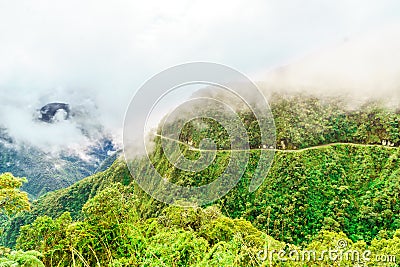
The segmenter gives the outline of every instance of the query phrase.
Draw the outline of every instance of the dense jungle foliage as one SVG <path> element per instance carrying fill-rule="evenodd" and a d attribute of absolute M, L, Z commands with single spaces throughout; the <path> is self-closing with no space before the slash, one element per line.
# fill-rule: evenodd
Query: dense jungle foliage
<path fill-rule="evenodd" d="M 82 158 L 72 153 L 61 153 L 58 157 L 44 152 L 40 149 L 28 144 L 19 144 L 8 135 L 7 131 L 0 126 L 0 173 L 10 172 L 17 176 L 28 177 L 28 182 L 21 187 L 28 194 L 31 199 L 37 198 L 42 195 L 48 192 L 67 187 L 88 176 L 111 165 L 105 160 L 108 156 L 107 152 L 113 149 L 112 145 L 109 140 L 101 140 L 95 145 L 84 152 L 92 160 L 82 160 Z"/>
<path fill-rule="evenodd" d="M 353 110 L 346 109 L 336 100 L 321 100 L 312 97 L 296 96 L 287 97 L 275 96 L 271 108 L 274 114 L 278 140 L 273 165 L 259 189 L 249 193 L 249 185 L 257 166 L 261 147 L 259 132 L 252 116 L 244 112 L 241 118 L 250 136 L 252 150 L 248 162 L 241 162 L 246 170 L 241 180 L 226 196 L 208 206 L 185 208 L 169 206 L 149 197 L 135 182 L 151 174 L 145 160 L 139 159 L 132 163 L 135 170 L 132 176 L 123 159 L 117 159 L 112 166 L 103 172 L 88 177 L 67 188 L 48 193 L 32 203 L 31 211 L 20 211 L 15 215 L 6 215 L 2 221 L 2 243 L 6 248 L 0 249 L 0 266 L 353 266 L 364 261 L 367 266 L 396 266 L 394 260 L 400 260 L 400 138 L 399 133 L 400 113 L 371 102 Z M 199 159 L 201 152 L 195 149 L 204 137 L 215 139 L 220 150 L 212 164 L 198 173 L 175 168 L 163 151 L 178 142 L 155 136 L 155 148 L 150 157 L 158 172 L 175 184 L 190 186 L 206 184 L 220 176 L 229 162 L 232 153 L 229 149 L 227 133 L 215 121 L 203 119 L 186 124 L 181 133 L 179 145 L 186 158 Z M 303 254 L 313 250 L 317 256 L 334 249 L 344 252 L 349 251 L 369 252 L 367 259 L 354 260 L 344 256 L 340 260 L 326 256 L 321 259 L 308 259 Z M 300 251 L 298 257 L 293 254 L 290 260 L 282 260 L 282 250 L 288 255 L 291 250 Z"/>
<path fill-rule="evenodd" d="M 385 107 L 380 101 L 371 101 L 352 107 L 345 100 L 335 99 L 324 99 L 300 94 L 290 95 L 273 94 L 270 101 L 270 108 L 273 116 L 276 129 L 276 147 L 280 149 L 299 149 L 326 144 L 336 143 L 377 144 L 388 146 L 400 146 L 400 110 Z M 206 136 L 216 141 L 218 148 L 229 149 L 231 144 L 227 135 L 223 126 L 214 120 L 206 119 L 196 119 L 186 124 L 180 135 L 180 141 L 189 142 L 194 146 L 198 147 L 202 139 Z M 239 113 L 243 124 L 249 136 L 249 144 L 251 148 L 260 148 L 264 145 L 269 146 L 273 144 L 261 144 L 260 131 L 257 120 L 248 109 L 243 108 Z M 269 122 L 269 118 L 266 114 L 263 119 Z M 166 125 L 166 131 L 171 132 Z M 267 136 L 271 133 L 262 133 Z M 205 122 L 209 127 L 204 127 Z M 214 108 L 210 106 L 208 110 Z"/>

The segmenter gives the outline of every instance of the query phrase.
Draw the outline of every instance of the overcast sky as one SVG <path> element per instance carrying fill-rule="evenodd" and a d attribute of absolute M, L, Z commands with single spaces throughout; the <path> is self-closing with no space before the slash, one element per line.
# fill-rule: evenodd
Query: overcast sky
<path fill-rule="evenodd" d="M 215 0 L 185 1 L 127 1 L 118 0 L 110 1 L 90 1 L 74 0 L 64 1 L 44 0 L 32 1 L 13 0 L 0 0 L 0 123 L 13 122 L 26 121 L 28 112 L 50 101 L 68 101 L 82 104 L 90 98 L 98 108 L 101 121 L 110 128 L 121 128 L 124 111 L 131 97 L 137 88 L 153 75 L 170 66 L 191 61 L 210 61 L 225 64 L 241 71 L 251 77 L 283 65 L 289 64 L 315 52 L 339 45 L 343 42 L 400 23 L 400 0 L 365 1 L 337 0 L 333 1 L 315 0 L 296 1 L 280 0 L 239 1 L 235 0 L 219 1 Z M 23 113 L 14 116 L 9 112 L 12 107 L 23 107 Z M 23 132 L 22 128 L 15 128 L 14 132 Z M 28 122 L 24 127 L 31 127 Z"/>

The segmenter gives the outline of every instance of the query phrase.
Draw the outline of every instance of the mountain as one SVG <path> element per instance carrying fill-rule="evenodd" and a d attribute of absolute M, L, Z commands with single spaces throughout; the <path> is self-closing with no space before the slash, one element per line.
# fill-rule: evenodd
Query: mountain
<path fill-rule="evenodd" d="M 353 201 L 360 201 L 356 212 L 361 212 L 360 207 L 366 204 L 362 201 L 367 193 L 374 195 L 379 193 L 378 184 L 395 184 L 399 166 L 397 160 L 399 149 L 400 113 L 386 108 L 375 102 L 371 102 L 356 110 L 346 110 L 338 99 L 326 100 L 304 95 L 293 95 L 289 96 L 275 95 L 271 105 L 277 131 L 277 150 L 273 166 L 261 189 L 254 193 L 245 193 L 243 188 L 237 188 L 221 200 L 228 215 L 232 217 L 246 216 L 254 223 L 259 223 L 261 228 L 265 227 L 262 214 L 257 209 L 255 203 L 262 203 L 279 192 L 277 199 L 283 197 L 282 205 L 308 196 L 308 194 L 296 196 L 301 188 L 315 191 L 314 198 L 318 192 L 330 191 L 325 196 L 321 195 L 319 200 L 303 199 L 301 203 L 309 203 L 308 209 L 317 210 L 315 200 L 322 209 L 337 198 L 337 194 L 349 194 Z M 33 212 L 57 216 L 68 210 L 75 218 L 79 218 L 80 209 L 86 201 L 102 189 L 117 181 L 125 185 L 131 184 L 133 180 L 121 158 L 117 159 L 111 168 L 87 178 L 65 189 L 47 194 L 35 202 Z M 189 173 L 177 169 L 164 157 L 160 142 L 160 137 L 157 137 L 155 150 L 152 155 L 157 168 L 174 182 L 193 185 L 211 180 L 220 174 L 224 167 L 228 152 L 223 150 L 219 154 L 219 162 L 199 173 Z M 195 128 L 196 122 L 192 120 L 182 131 L 179 142 L 188 153 L 196 153 L 181 144 L 186 144 L 190 135 L 192 145 L 198 147 L 200 140 L 206 136 L 215 140 L 221 149 L 228 149 L 225 143 L 225 135 L 220 126 L 211 121 L 201 121 L 210 125 L 205 132 Z M 257 158 L 257 151 L 261 146 L 257 138 L 250 139 L 252 152 L 250 164 L 244 177 L 251 177 Z M 286 239 L 298 243 L 313 235 L 303 229 L 294 236 Z M 253 117 L 241 114 L 248 132 L 256 132 Z M 372 233 L 366 224 L 362 233 L 357 234 L 370 240 L 380 228 Z M 146 167 L 140 160 L 136 163 L 140 172 L 137 178 L 146 174 Z M 322 225 L 324 216 L 328 216 L 329 212 L 314 217 L 314 225 Z M 261 210 L 268 206 L 281 209 L 274 197 L 269 204 L 265 203 Z M 347 219 L 335 217 L 345 228 Z M 395 222 L 392 226 L 386 226 L 382 228 L 393 229 L 397 227 Z M 276 237 L 283 233 L 278 228 Z M 356 209 L 345 205 L 346 209 Z M 300 219 L 302 215 L 297 213 Z M 253 209 L 248 207 L 254 205 Z M 392 222 L 396 221 L 394 216 Z"/>
<path fill-rule="evenodd" d="M 92 175 L 100 166 L 107 167 L 111 164 L 105 161 L 117 150 L 114 146 L 112 138 L 101 130 L 99 134 L 91 137 L 83 126 L 81 129 L 82 135 L 86 135 L 90 141 L 89 146 L 80 148 L 79 153 L 66 149 L 56 151 L 56 153 L 45 151 L 33 143 L 19 143 L 8 133 L 8 129 L 4 128 L 0 128 L 0 173 L 10 172 L 19 177 L 26 177 L 29 181 L 21 188 L 28 193 L 30 198 L 34 199 L 48 192 L 67 187 L 87 176 Z M 38 124 L 49 124 L 49 127 L 58 128 L 60 121 L 67 120 L 81 119 L 86 114 L 77 110 L 71 109 L 69 105 L 65 103 L 50 103 L 39 109 L 39 115 L 32 119 Z"/>
<path fill-rule="evenodd" d="M 27 177 L 28 181 L 23 187 L 24 191 L 28 192 L 31 198 L 36 198 L 48 192 L 70 186 L 75 182 L 94 173 L 97 169 L 109 156 L 110 151 L 115 151 L 110 139 L 105 138 L 101 140 L 94 146 L 90 147 L 86 153 L 89 159 L 84 159 L 79 155 L 65 153 L 60 155 L 55 156 L 44 152 L 37 148 L 28 146 L 20 147 L 14 145 L 12 140 L 8 135 L 2 134 L 0 142 L 0 173 L 10 172 L 19 177 Z"/>
<path fill-rule="evenodd" d="M 71 114 L 71 110 L 69 105 L 65 103 L 50 103 L 43 106 L 40 110 L 40 115 L 39 119 L 44 122 L 51 123 L 55 121 L 53 120 L 57 117 L 57 113 L 61 113 L 65 115 L 61 119 L 65 120 L 69 119 Z"/>
<path fill-rule="evenodd" d="M 150 177 L 152 172 L 145 157 L 129 162 L 135 171 L 131 174 L 122 158 L 118 158 L 109 168 L 85 178 L 66 188 L 45 194 L 33 202 L 32 211 L 19 214 L 5 225 L 2 237 L 4 244 L 28 250 L 37 250 L 45 254 L 44 260 L 48 265 L 57 259 L 68 267 L 74 259 L 74 254 L 62 248 L 69 241 L 90 264 L 117 262 L 125 262 L 125 266 L 141 266 L 161 258 L 171 266 L 176 262 L 181 262 L 181 266 L 191 266 L 195 262 L 222 259 L 230 266 L 258 266 L 257 253 L 265 246 L 284 248 L 313 248 L 318 251 L 326 247 L 336 247 L 338 240 L 344 240 L 349 249 L 369 249 L 375 253 L 391 253 L 398 257 L 400 253 L 395 247 L 400 237 L 400 160 L 399 136 L 400 124 L 400 113 L 377 102 L 370 102 L 356 109 L 347 109 L 339 99 L 321 99 L 308 95 L 274 95 L 271 104 L 277 131 L 277 146 L 273 165 L 259 189 L 249 193 L 249 185 L 255 173 L 262 147 L 256 134 L 255 118 L 245 112 L 239 113 L 243 123 L 250 134 L 250 157 L 248 163 L 242 162 L 245 171 L 241 180 L 227 195 L 210 205 L 186 209 L 171 207 L 152 198 L 137 185 L 136 181 Z M 177 140 L 159 135 L 154 138 L 154 149 L 149 157 L 159 173 L 173 183 L 186 186 L 196 186 L 208 183 L 219 177 L 229 163 L 232 153 L 226 143 L 227 133 L 215 121 L 204 119 L 195 119 L 184 127 Z M 200 140 L 206 136 L 215 140 L 219 149 L 213 162 L 199 173 L 178 169 L 170 162 L 165 153 L 172 145 L 178 144 L 186 158 L 198 158 Z M 40 245 L 43 238 L 52 243 L 50 247 Z M 171 244 L 175 253 L 163 251 Z M 96 248 L 96 255 L 87 249 L 89 245 Z M 204 251 L 196 252 L 196 244 L 200 244 Z M 199 253 L 198 258 L 192 259 L 193 253 Z M 166 241 L 168 246 L 155 245 Z M 164 188 L 155 184 L 155 190 Z M 113 262 L 109 257 L 107 253 L 112 253 Z M 221 254 L 216 253 L 223 246 Z"/>

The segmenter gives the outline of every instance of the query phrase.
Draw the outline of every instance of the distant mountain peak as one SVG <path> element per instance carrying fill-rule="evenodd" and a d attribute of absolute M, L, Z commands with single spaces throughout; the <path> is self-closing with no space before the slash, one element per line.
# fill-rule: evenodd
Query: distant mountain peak
<path fill-rule="evenodd" d="M 52 123 L 56 121 L 65 120 L 69 119 L 70 117 L 71 110 L 69 104 L 63 103 L 49 103 L 42 107 L 40 110 L 39 120 L 40 120 L 47 123 Z"/>

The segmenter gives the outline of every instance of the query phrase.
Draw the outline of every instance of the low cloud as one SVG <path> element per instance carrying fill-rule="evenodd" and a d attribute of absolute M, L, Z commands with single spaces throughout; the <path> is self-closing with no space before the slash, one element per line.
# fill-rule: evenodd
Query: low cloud
<path fill-rule="evenodd" d="M 30 145 L 49 153 L 57 153 L 61 151 L 83 149 L 106 135 L 108 131 L 103 126 L 99 118 L 100 112 L 90 96 L 59 88 L 49 91 L 36 91 L 33 93 L 26 90 L 13 91 L 4 89 L 0 91 L 0 97 L 2 101 L 0 108 L 0 116 L 2 119 L 0 123 L 0 127 L 5 128 L 8 135 L 12 137 L 17 146 Z M 63 121 L 61 117 L 53 123 L 47 123 L 40 120 L 40 108 L 51 102 L 64 102 L 70 105 L 73 116 Z"/>
<path fill-rule="evenodd" d="M 304 92 L 323 97 L 338 97 L 351 100 L 353 104 L 361 104 L 369 100 L 381 100 L 391 106 L 400 107 L 400 55 L 399 51 L 400 45 L 400 23 L 389 27 L 381 28 L 360 36 L 346 39 L 340 44 L 327 48 L 284 66 L 264 74 L 263 80 L 260 84 L 265 92 L 279 91 L 284 92 Z"/>
<path fill-rule="evenodd" d="M 62 2 L 44 1 L 1 1 L 0 9 L 0 126 L 7 128 L 9 133 L 20 143 L 32 144 L 48 151 L 55 151 L 72 146 L 80 147 L 92 140 L 87 137 L 103 132 L 110 133 L 116 141 L 121 141 L 124 114 L 134 92 L 150 77 L 166 68 L 188 61 L 208 61 L 226 64 L 248 74 L 257 72 L 261 69 L 274 67 L 294 57 L 348 36 L 351 44 L 353 33 L 370 31 L 371 27 L 381 26 L 398 17 L 399 2 L 395 0 L 373 2 L 343 0 L 323 3 L 313 0 L 306 3 L 289 1 L 211 1 L 152 1 L 140 2 L 121 0 L 111 2 L 74 0 Z M 398 84 L 392 77 L 400 77 L 396 68 L 391 68 L 393 62 L 400 62 L 398 53 L 386 48 L 368 61 L 377 64 L 376 68 L 364 68 L 364 56 L 370 53 L 358 53 L 364 49 L 361 42 L 340 58 L 326 56 L 315 59 L 315 63 L 301 62 L 280 70 L 265 78 L 271 86 L 289 87 L 324 88 L 328 94 L 331 89 L 343 88 L 350 84 L 356 84 L 358 88 L 372 88 L 364 94 L 375 94 L 375 89 L 379 88 L 379 95 L 387 93 L 379 87 L 371 85 L 383 80 L 389 84 L 381 87 L 398 89 L 388 83 Z M 83 110 L 86 115 L 52 125 L 45 124 L 34 120 L 36 110 L 51 102 L 62 102 L 70 104 L 72 109 Z M 397 38 L 393 33 L 392 40 L 382 41 L 378 38 L 365 42 L 369 44 L 384 44 L 394 47 L 399 43 L 391 44 Z M 362 61 L 353 67 L 347 61 L 356 54 Z M 381 77 L 375 81 L 369 78 L 375 76 Z M 338 80 L 343 83 L 335 85 Z"/>

